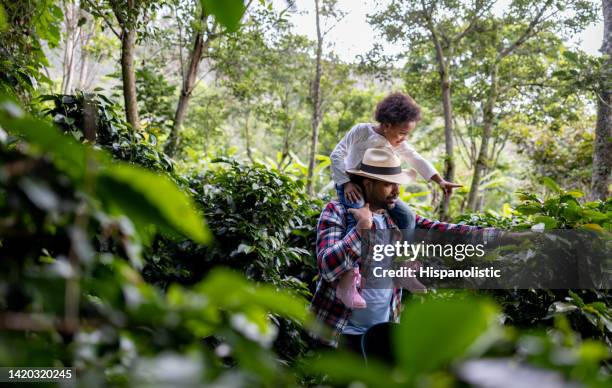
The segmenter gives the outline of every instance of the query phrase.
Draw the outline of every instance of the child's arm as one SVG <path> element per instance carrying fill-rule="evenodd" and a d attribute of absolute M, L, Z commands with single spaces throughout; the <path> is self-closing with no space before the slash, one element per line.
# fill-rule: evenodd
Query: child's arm
<path fill-rule="evenodd" d="M 462 187 L 462 185 L 446 181 L 442 178 L 433 165 L 425 159 L 415 150 L 404 141 L 396 151 L 400 156 L 404 160 L 414 167 L 421 176 L 427 180 L 432 180 L 438 184 L 448 195 L 452 194 L 452 190 L 458 187 Z"/>
<path fill-rule="evenodd" d="M 420 175 L 428 181 L 434 176 L 438 173 L 434 166 L 428 161 L 421 156 L 418 152 L 404 141 L 399 147 L 396 151 L 400 157 L 402 159 L 409 163 L 413 167 L 415 168 Z"/>

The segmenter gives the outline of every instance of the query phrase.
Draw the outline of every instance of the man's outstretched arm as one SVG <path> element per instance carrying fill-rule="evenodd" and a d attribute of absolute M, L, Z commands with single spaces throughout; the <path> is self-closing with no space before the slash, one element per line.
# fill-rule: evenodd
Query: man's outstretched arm
<path fill-rule="evenodd" d="M 502 231 L 498 229 L 490 227 L 487 228 L 479 226 L 464 225 L 441 222 L 436 220 L 432 220 L 416 215 L 416 229 L 429 230 L 440 232 L 449 232 L 454 236 L 458 238 L 469 239 L 473 242 L 484 242 L 488 243 L 497 239 L 502 233 Z M 444 237 L 452 238 L 453 237 L 448 235 Z"/>
<path fill-rule="evenodd" d="M 352 269 L 354 261 L 358 259 L 360 255 L 360 238 L 358 233 L 354 227 L 347 232 L 344 220 L 345 215 L 343 210 L 338 205 L 329 202 L 321 214 L 317 227 L 317 264 L 319 272 L 322 278 L 328 282 L 332 282 L 336 280 L 344 273 Z"/>

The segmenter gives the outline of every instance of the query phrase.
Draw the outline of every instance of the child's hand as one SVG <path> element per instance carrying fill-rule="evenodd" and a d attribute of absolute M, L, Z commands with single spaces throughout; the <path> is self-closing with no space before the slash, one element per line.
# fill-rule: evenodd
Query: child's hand
<path fill-rule="evenodd" d="M 343 185 L 345 199 L 349 203 L 353 203 L 358 202 L 361 198 L 362 197 L 361 188 L 357 185 L 351 182 L 348 182 Z"/>
<path fill-rule="evenodd" d="M 439 185 L 444 192 L 448 195 L 452 195 L 452 191 L 456 188 L 461 187 L 463 187 L 463 185 L 454 183 L 453 182 L 449 182 L 442 179 L 442 180 L 438 182 Z"/>
<path fill-rule="evenodd" d="M 372 218 L 373 216 L 368 203 L 367 203 L 361 208 L 348 208 L 348 212 L 353 215 L 357 223 L 356 227 L 358 231 L 363 229 L 370 230 L 372 227 L 372 222 L 373 224 Z"/>

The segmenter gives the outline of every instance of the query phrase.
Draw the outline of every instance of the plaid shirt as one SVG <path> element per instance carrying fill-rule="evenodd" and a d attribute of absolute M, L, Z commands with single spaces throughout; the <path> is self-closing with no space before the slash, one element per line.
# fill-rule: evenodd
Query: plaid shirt
<path fill-rule="evenodd" d="M 331 336 L 319 335 L 320 339 L 331 345 L 337 345 L 337 338 L 347 323 L 352 311 L 336 298 L 335 292 L 340 276 L 353 268 L 355 262 L 360 263 L 361 247 L 360 237 L 355 227 L 347 231 L 347 212 L 345 207 L 337 201 L 332 201 L 327 204 L 320 217 L 317 228 L 317 262 L 319 277 L 316 290 L 311 303 L 311 309 L 320 323 L 331 330 Z M 416 229 L 431 229 L 443 232 L 451 230 L 464 235 L 471 234 L 473 240 L 486 241 L 496 236 L 496 230 L 492 228 L 444 223 L 427 219 L 416 215 Z M 401 289 L 395 288 L 392 295 L 391 304 L 391 321 L 398 321 L 401 310 Z M 385 224 L 388 229 L 398 229 L 391 217 L 385 212 Z"/>

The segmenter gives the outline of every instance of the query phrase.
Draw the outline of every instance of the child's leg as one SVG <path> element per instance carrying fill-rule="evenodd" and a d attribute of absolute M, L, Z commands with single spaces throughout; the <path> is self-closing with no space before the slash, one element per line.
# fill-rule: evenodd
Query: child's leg
<path fill-rule="evenodd" d="M 355 208 L 357 209 L 363 207 L 365 204 L 363 198 L 358 201 L 354 203 L 350 203 L 345 199 L 343 185 L 335 185 L 338 197 L 339 202 L 347 208 Z M 355 219 L 352 214 L 348 213 L 347 218 L 347 231 L 354 227 L 357 223 Z"/>
<path fill-rule="evenodd" d="M 398 199 L 395 204 L 393 208 L 389 210 L 389 213 L 400 229 L 405 230 L 414 230 L 415 226 L 416 217 L 414 212 L 409 205 Z"/>
<path fill-rule="evenodd" d="M 403 240 L 407 240 L 410 244 L 414 238 L 414 232 L 416 219 L 416 215 L 409 205 L 398 199 L 395 204 L 393 208 L 389 210 L 389 213 L 402 233 Z"/>
<path fill-rule="evenodd" d="M 416 217 L 414 211 L 407 204 L 400 200 L 398 200 L 393 209 L 389 210 L 389 213 L 399 228 L 402 232 L 402 238 L 410 243 L 413 243 Z M 413 293 L 423 293 L 427 292 L 427 288 L 417 279 L 414 277 L 406 277 L 396 279 L 396 286 L 407 289 Z M 421 265 L 419 261 L 405 261 L 399 264 L 400 266 L 417 272 Z"/>
<path fill-rule="evenodd" d="M 358 293 L 357 288 L 361 278 L 358 267 L 354 267 L 353 270 L 347 272 L 340 276 L 340 280 L 336 288 L 336 297 L 342 301 L 348 308 L 359 309 L 366 308 L 366 303 L 362 296 Z"/>

